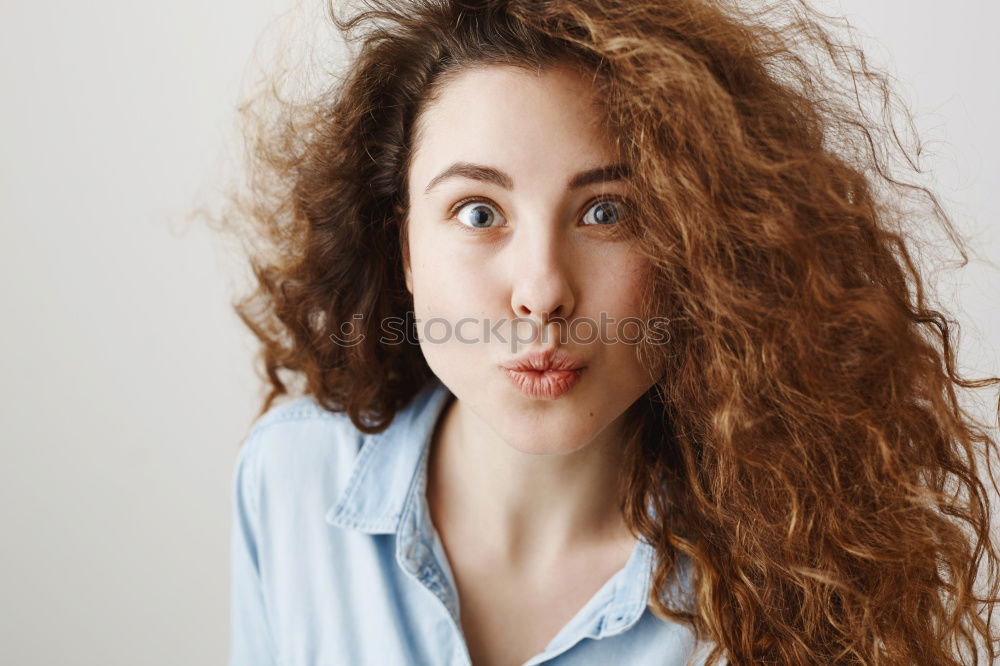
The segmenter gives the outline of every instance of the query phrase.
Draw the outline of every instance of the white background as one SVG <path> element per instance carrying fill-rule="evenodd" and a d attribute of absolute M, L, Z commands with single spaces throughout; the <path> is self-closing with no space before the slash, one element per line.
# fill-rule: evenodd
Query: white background
<path fill-rule="evenodd" d="M 224 663 L 228 628 L 228 546 L 230 477 L 234 456 L 262 395 L 250 365 L 254 346 L 230 307 L 239 279 L 230 251 L 188 214 L 198 205 L 212 205 L 231 161 L 236 100 L 251 65 L 253 47 L 273 19 L 292 5 L 278 0 L 35 2 L 0 3 L 0 248 L 2 377 L 0 427 L 0 663 L 21 665 L 168 666 Z M 958 0 L 947 6 L 925 0 L 826 0 L 822 6 L 843 13 L 870 40 L 870 58 L 893 73 L 913 111 L 945 204 L 980 258 L 945 278 L 940 288 L 962 324 L 962 363 L 976 375 L 1000 374 L 1000 270 L 981 261 L 1000 259 L 1000 129 L 1000 85 L 998 81 L 1000 4 Z"/>

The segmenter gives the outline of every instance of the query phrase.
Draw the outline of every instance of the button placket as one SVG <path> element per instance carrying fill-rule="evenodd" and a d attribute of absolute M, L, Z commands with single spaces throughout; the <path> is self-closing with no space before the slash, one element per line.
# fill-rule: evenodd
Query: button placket
<path fill-rule="evenodd" d="M 407 498 L 397 534 L 399 539 L 397 551 L 397 558 L 405 571 L 426 589 L 439 599 L 447 612 L 453 630 L 457 636 L 457 641 L 462 647 L 461 661 L 465 664 L 471 664 L 471 660 L 461 627 L 455 591 L 448 581 L 428 539 L 433 532 L 425 497 L 427 450 L 425 446 L 418 465 L 418 476 Z"/>

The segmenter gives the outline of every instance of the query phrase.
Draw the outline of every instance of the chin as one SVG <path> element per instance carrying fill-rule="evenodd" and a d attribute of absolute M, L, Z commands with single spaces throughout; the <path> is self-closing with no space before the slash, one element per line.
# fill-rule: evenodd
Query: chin
<path fill-rule="evenodd" d="M 547 422 L 526 418 L 506 418 L 501 414 L 497 414 L 498 423 L 494 427 L 503 440 L 514 449 L 526 454 L 545 455 L 559 455 L 570 454 L 587 446 L 599 431 L 591 428 L 581 428 L 581 419 L 577 414 L 551 415 Z"/>

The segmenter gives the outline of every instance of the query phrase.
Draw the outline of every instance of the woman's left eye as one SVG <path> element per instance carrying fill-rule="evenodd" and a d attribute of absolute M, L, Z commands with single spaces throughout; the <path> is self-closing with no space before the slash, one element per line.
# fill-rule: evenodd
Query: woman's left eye
<path fill-rule="evenodd" d="M 623 214 L 623 205 L 621 201 L 607 200 L 603 200 L 594 203 L 587 211 L 584 217 L 584 224 L 597 225 L 607 225 L 617 223 Z M 594 212 L 593 216 L 590 215 Z"/>

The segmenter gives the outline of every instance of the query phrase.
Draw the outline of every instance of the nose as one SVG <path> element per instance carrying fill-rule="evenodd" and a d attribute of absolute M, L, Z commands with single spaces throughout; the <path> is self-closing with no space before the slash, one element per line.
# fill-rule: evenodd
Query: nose
<path fill-rule="evenodd" d="M 533 320 L 540 333 L 555 319 L 569 319 L 575 309 L 575 297 L 571 271 L 572 260 L 558 236 L 558 232 L 551 228 L 522 229 L 521 238 L 516 239 L 509 248 L 512 252 L 511 271 L 511 308 L 515 317 Z"/>

